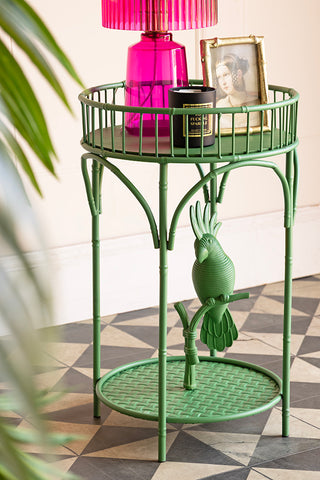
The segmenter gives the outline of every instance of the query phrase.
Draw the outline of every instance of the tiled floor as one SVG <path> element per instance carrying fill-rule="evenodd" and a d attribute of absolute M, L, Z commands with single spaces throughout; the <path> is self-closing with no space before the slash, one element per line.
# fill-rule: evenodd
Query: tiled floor
<path fill-rule="evenodd" d="M 50 345 L 50 364 L 44 373 L 39 374 L 39 384 L 58 392 L 67 387 L 68 392 L 47 410 L 49 421 L 54 430 L 85 435 L 82 439 L 57 449 L 57 463 L 61 468 L 82 475 L 83 479 L 102 480 L 195 480 L 205 479 L 230 480 L 284 480 L 320 480 L 320 275 L 294 281 L 292 333 L 291 399 L 290 438 L 281 438 L 281 404 L 261 414 L 239 420 L 212 424 L 186 425 L 168 424 L 167 449 L 167 463 L 157 463 L 157 424 L 122 415 L 102 405 L 101 419 L 92 418 L 92 342 L 91 321 L 81 322 L 58 327 L 59 341 Z M 223 355 L 261 365 L 281 376 L 283 284 L 278 283 L 250 289 L 250 298 L 229 305 L 240 332 L 239 339 Z M 137 360 L 157 356 L 157 309 L 149 309 L 103 318 L 101 332 L 102 354 L 102 374 L 119 365 Z M 183 355 L 183 341 L 181 324 L 174 309 L 170 305 L 168 324 L 168 355 Z M 197 301 L 190 301 L 184 303 L 190 312 L 197 310 Z M 198 341 L 199 353 L 205 350 Z M 19 426 L 25 426 L 26 422 L 22 421 Z"/>

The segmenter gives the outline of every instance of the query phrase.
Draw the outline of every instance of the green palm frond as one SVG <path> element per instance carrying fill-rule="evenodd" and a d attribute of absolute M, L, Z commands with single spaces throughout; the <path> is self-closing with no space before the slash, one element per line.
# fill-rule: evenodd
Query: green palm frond
<path fill-rule="evenodd" d="M 49 285 L 39 271 L 34 269 L 29 256 L 23 252 L 23 241 L 25 232 L 24 223 L 30 227 L 37 238 L 39 238 L 37 223 L 16 170 L 0 143 L 0 251 L 8 254 L 0 260 L 0 321 L 7 326 L 7 336 L 0 338 L 0 376 L 10 388 L 10 393 L 0 396 L 0 478 L 7 480 L 45 480 L 61 478 L 75 478 L 70 476 L 63 477 L 47 460 L 35 459 L 21 449 L 21 445 L 36 444 L 43 446 L 44 454 L 57 444 L 65 444 L 72 439 L 69 435 L 48 435 L 41 413 L 42 409 L 50 399 L 48 392 L 39 391 L 36 384 L 37 367 L 41 362 L 45 331 L 34 328 L 35 323 L 48 326 L 52 317 Z M 32 421 L 33 432 L 18 430 L 8 424 L 6 420 L 12 410 L 20 413 Z M 14 269 L 9 263 L 14 258 Z"/>
<path fill-rule="evenodd" d="M 10 130 L 0 118 L 0 138 L 1 148 L 2 152 L 7 151 L 11 151 L 15 156 L 26 173 L 35 189 L 40 193 L 40 190 L 33 170 L 28 159 L 25 154 L 16 138 Z M 0 106 L 1 104 L 1 98 L 0 100 Z M 1 105 L 0 108 L 1 111 Z"/>
<path fill-rule="evenodd" d="M 55 39 L 39 16 L 36 13 L 25 0 L 0 0 L 1 14 L 1 26 L 27 54 L 40 71 L 42 70 L 46 71 L 45 77 L 51 83 L 49 76 L 53 78 L 53 83 L 59 84 L 58 80 L 52 70 L 45 61 L 36 45 L 36 41 L 39 41 L 59 62 L 63 66 L 73 79 L 83 86 L 81 81 L 70 61 L 58 44 Z M 61 98 L 63 98 L 64 94 L 60 87 L 61 93 Z M 34 56 L 37 56 L 37 62 L 34 61 Z M 31 48 L 33 53 L 29 52 Z"/>
<path fill-rule="evenodd" d="M 70 480 L 79 480 L 79 477 L 69 473 L 64 474 L 56 467 L 51 463 L 40 458 L 29 454 L 20 449 L 19 446 L 39 444 L 44 439 L 35 432 L 27 430 L 20 430 L 10 425 L 6 424 L 0 420 L 0 435 L 3 442 L 0 445 L 0 456 L 1 460 L 0 469 L 0 478 L 7 480 L 55 480 L 59 479 Z M 75 440 L 75 436 L 66 436 L 50 434 L 50 437 L 46 437 L 45 440 L 50 440 L 50 445 L 61 445 L 62 442 Z"/>
<path fill-rule="evenodd" d="M 36 190 L 41 193 L 40 187 L 38 183 L 19 139 L 21 137 L 27 142 L 45 168 L 54 174 L 54 163 L 56 156 L 41 107 L 27 78 L 22 69 L 4 42 L 4 34 L 9 36 L 21 50 L 23 50 L 42 75 L 43 79 L 47 81 L 64 104 L 71 110 L 61 85 L 54 71 L 42 53 L 43 48 L 52 54 L 76 82 L 83 86 L 70 61 L 59 46 L 46 26 L 32 8 L 23 0 L 0 0 L 0 56 L 1 60 L 0 79 L 0 132 L 2 141 L 8 151 L 11 158 L 19 161 Z M 6 127 L 8 120 L 13 129 L 18 133 L 18 140 L 14 137 L 13 133 Z"/>
<path fill-rule="evenodd" d="M 43 348 L 43 330 L 34 327 L 50 325 L 52 316 L 50 293 L 47 270 L 42 272 L 35 269 L 29 255 L 24 252 L 25 237 L 31 233 L 38 240 L 39 250 L 43 247 L 38 226 L 16 167 L 16 162 L 20 164 L 36 191 L 42 193 L 26 150 L 26 146 L 32 150 L 38 160 L 50 173 L 55 174 L 56 155 L 41 106 L 27 77 L 12 52 L 12 45 L 24 52 L 69 111 L 71 110 L 64 91 L 54 70 L 45 57 L 46 53 L 50 53 L 79 85 L 83 86 L 71 63 L 41 19 L 25 0 L 0 0 L 0 194 L 0 325 L 6 328 L 7 335 L 0 338 L 0 380 L 8 385 L 10 394 L 0 396 L 0 478 L 4 480 L 51 480 L 77 478 L 72 475 L 60 473 L 48 460 L 29 455 L 23 451 L 23 445 L 32 444 L 42 445 L 45 455 L 51 445 L 64 444 L 74 438 L 67 435 L 48 434 L 41 413 L 43 408 L 50 399 L 48 392 L 39 392 L 35 379 Z M 13 409 L 31 421 L 32 431 L 21 431 L 8 424 L 7 419 Z M 10 264 L 13 260 L 14 268 Z"/>
<path fill-rule="evenodd" d="M 0 26 L 28 56 L 32 62 L 38 69 L 42 75 L 48 82 L 68 108 L 70 109 L 68 102 L 60 83 L 52 68 L 40 50 L 36 42 L 40 42 L 45 48 L 53 54 L 75 80 L 81 85 L 81 82 L 71 63 L 58 45 L 53 37 L 42 21 L 25 1 L 21 0 L 0 0 L 1 13 L 0 20 Z"/>

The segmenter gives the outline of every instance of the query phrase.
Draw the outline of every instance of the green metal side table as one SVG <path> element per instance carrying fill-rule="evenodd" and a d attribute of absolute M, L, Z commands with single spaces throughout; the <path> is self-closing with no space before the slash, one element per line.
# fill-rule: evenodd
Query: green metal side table
<path fill-rule="evenodd" d="M 299 95 L 292 89 L 269 85 L 269 104 L 233 108 L 197 109 L 164 109 L 129 107 L 123 105 L 125 83 L 121 82 L 92 88 L 81 93 L 79 97 L 82 108 L 83 131 L 82 146 L 87 152 L 82 155 L 82 169 L 92 220 L 93 281 L 94 399 L 94 416 L 100 417 L 100 401 L 117 411 L 140 418 L 159 421 L 158 460 L 166 460 L 166 423 L 201 423 L 216 422 L 245 417 L 267 410 L 282 400 L 282 436 L 289 436 L 291 307 L 292 287 L 292 231 L 296 206 L 298 178 L 297 137 L 297 112 Z M 283 379 L 264 368 L 240 361 L 217 357 L 214 352 L 200 358 L 197 368 L 197 388 L 189 391 L 183 388 L 185 356 L 167 357 L 166 347 L 167 317 L 167 253 L 174 248 L 175 235 L 182 210 L 198 191 L 203 189 L 205 203 L 209 203 L 212 215 L 217 209 L 217 204 L 221 203 L 229 175 L 233 170 L 252 166 L 266 168 L 273 171 L 281 183 L 284 201 L 285 253 L 285 275 L 283 329 Z M 101 212 L 101 197 L 102 175 L 105 169 L 113 173 L 131 192 L 143 208 L 149 222 L 154 248 L 159 249 L 160 277 L 159 310 L 159 353 L 157 359 L 146 359 L 119 367 L 100 378 L 100 284 L 99 219 Z M 199 115 L 203 126 L 204 116 L 211 113 L 216 115 L 216 140 L 213 146 L 203 147 L 203 127 L 200 147 L 195 147 L 174 148 L 173 121 L 175 115 Z M 155 163 L 159 165 L 159 226 L 156 222 L 152 210 L 143 195 L 123 172 L 112 163 L 112 159 Z M 195 164 L 199 177 L 191 189 L 181 198 L 169 223 L 167 211 L 168 168 L 171 163 Z M 135 113 L 140 118 L 140 133 L 146 115 L 154 115 L 155 137 L 132 136 L 125 133 L 125 112 Z M 170 137 L 158 137 L 157 126 L 164 115 L 169 119 Z M 282 154 L 286 154 L 286 167 L 283 173 L 272 158 Z M 236 129 L 238 115 L 246 119 L 246 128 L 240 133 Z M 232 122 L 227 136 L 221 127 L 226 114 Z M 251 127 L 253 118 L 259 119 L 255 129 Z M 88 170 L 88 160 L 92 163 L 91 179 Z M 193 80 L 190 85 L 201 85 L 201 81 Z"/>

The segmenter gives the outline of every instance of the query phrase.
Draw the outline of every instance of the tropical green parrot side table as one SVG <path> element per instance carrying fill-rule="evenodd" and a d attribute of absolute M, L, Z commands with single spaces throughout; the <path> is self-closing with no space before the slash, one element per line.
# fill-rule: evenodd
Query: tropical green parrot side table
<path fill-rule="evenodd" d="M 82 157 L 82 169 L 88 201 L 92 217 L 93 291 L 93 364 L 94 416 L 100 417 L 100 401 L 117 411 L 136 417 L 157 421 L 159 426 L 158 461 L 166 461 L 166 423 L 200 423 L 217 422 L 251 416 L 271 408 L 282 400 L 282 436 L 289 436 L 291 299 L 292 295 L 292 232 L 296 205 L 298 180 L 297 133 L 297 111 L 299 95 L 293 89 L 269 85 L 269 104 L 245 107 L 206 109 L 156 109 L 123 106 L 125 83 L 119 82 L 85 90 L 79 97 L 82 109 L 83 131 L 82 145 L 86 152 Z M 217 356 L 218 352 L 231 345 L 237 338 L 236 319 L 232 318 L 228 305 L 248 295 L 233 293 L 235 272 L 233 263 L 219 241 L 218 205 L 222 202 L 229 175 L 236 170 L 253 166 L 271 170 L 281 183 L 284 202 L 285 253 L 285 274 L 283 328 L 283 370 L 282 379 L 272 372 L 253 364 Z M 146 359 L 122 366 L 100 377 L 100 252 L 99 223 L 101 212 L 103 170 L 111 172 L 128 188 L 144 210 L 149 223 L 154 247 L 159 250 L 160 277 L 159 310 L 159 351 L 157 359 Z M 176 231 L 181 213 L 190 204 L 190 222 L 195 235 L 195 258 L 192 276 L 195 289 L 201 304 L 197 312 L 190 319 L 182 301 L 175 304 L 185 340 L 184 355 L 167 358 L 167 284 L 168 278 L 167 255 L 174 247 Z M 159 220 L 158 225 L 148 202 L 122 170 L 112 163 L 113 159 L 138 162 L 159 164 Z M 194 165 L 198 177 L 192 187 L 183 195 L 169 220 L 167 211 L 168 169 L 173 163 Z M 188 148 L 188 121 L 186 121 L 186 148 L 174 148 L 173 117 L 182 114 L 199 116 L 202 124 L 200 148 Z M 141 133 L 145 115 L 153 114 L 155 119 L 155 137 L 129 136 L 125 130 L 125 114 L 130 110 L 139 116 Z M 207 147 L 203 145 L 204 115 L 216 114 L 216 144 Z M 157 126 L 163 115 L 168 116 L 170 123 L 170 137 L 158 137 Z M 197 327 L 201 321 L 200 339 L 208 348 L 208 356 L 198 356 L 196 347 Z M 238 114 L 247 116 L 247 133 L 237 134 L 235 127 Z M 226 113 L 233 118 L 231 133 L 223 136 L 220 126 Z M 251 115 L 257 116 L 258 111 L 260 116 L 260 127 L 254 132 L 249 128 Z M 283 173 L 273 158 L 285 154 L 286 166 Z M 193 203 L 194 194 L 203 190 L 203 202 Z M 201 85 L 201 81 L 193 80 L 190 85 Z M 88 170 L 88 161 L 92 163 L 92 175 Z"/>

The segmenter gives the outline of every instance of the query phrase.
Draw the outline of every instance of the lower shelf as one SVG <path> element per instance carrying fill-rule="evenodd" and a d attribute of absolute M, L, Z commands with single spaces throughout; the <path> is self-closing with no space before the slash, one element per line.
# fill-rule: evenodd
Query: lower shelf
<path fill-rule="evenodd" d="M 197 388 L 192 391 L 183 389 L 183 383 L 185 363 L 184 357 L 167 357 L 167 423 L 204 423 L 224 421 L 248 416 L 262 412 L 272 407 L 281 400 L 281 379 L 273 373 L 259 366 L 235 360 L 217 357 L 199 357 L 200 362 L 196 367 L 196 374 Z M 115 410 L 128 415 L 149 420 L 158 420 L 158 359 L 149 359 L 125 365 L 113 370 L 100 379 L 96 386 L 97 395 L 102 402 Z"/>

